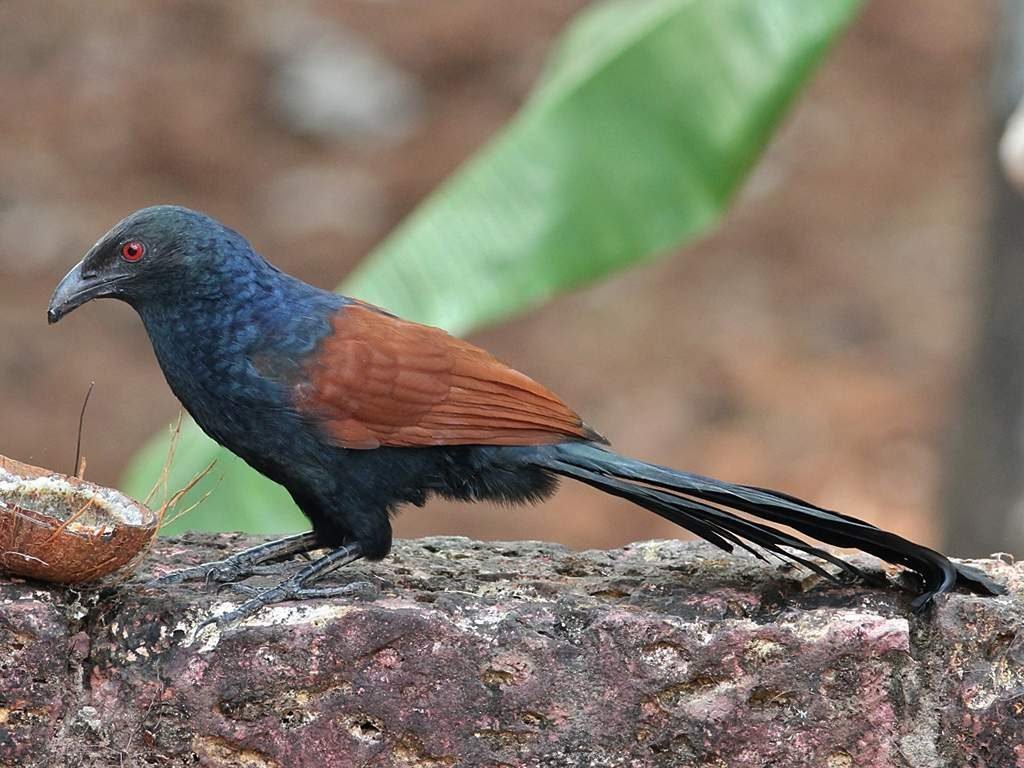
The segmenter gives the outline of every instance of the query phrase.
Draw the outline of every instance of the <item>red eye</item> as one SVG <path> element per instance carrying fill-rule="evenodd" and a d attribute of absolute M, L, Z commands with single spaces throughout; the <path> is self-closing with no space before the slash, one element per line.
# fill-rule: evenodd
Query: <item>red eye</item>
<path fill-rule="evenodd" d="M 126 262 L 135 263 L 141 260 L 145 252 L 145 247 L 140 241 L 128 241 L 121 246 L 121 256 Z"/>

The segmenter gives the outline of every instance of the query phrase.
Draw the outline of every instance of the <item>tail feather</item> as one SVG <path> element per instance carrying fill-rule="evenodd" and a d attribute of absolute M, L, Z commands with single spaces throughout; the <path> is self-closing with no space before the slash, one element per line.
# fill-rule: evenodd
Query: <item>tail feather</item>
<path fill-rule="evenodd" d="M 835 581 L 837 576 L 809 557 L 838 567 L 848 576 L 877 582 L 857 567 L 824 550 L 761 521 L 782 524 L 829 545 L 862 550 L 888 562 L 906 567 L 920 575 L 925 589 L 912 603 L 914 610 L 922 610 L 937 595 L 948 591 L 958 584 L 979 594 L 1001 594 L 1004 590 L 979 571 L 954 564 L 942 554 L 860 520 L 810 504 L 792 496 L 765 489 L 733 484 L 627 458 L 593 444 L 578 442 L 553 445 L 544 455 L 543 465 L 550 470 L 635 503 L 687 529 L 728 552 L 738 546 L 765 560 L 759 548 L 784 560 L 794 562 Z M 746 513 L 756 519 L 742 517 L 729 510 Z"/>
<path fill-rule="evenodd" d="M 825 577 L 836 580 L 835 575 L 814 562 L 801 557 L 782 547 L 789 547 L 829 562 L 858 577 L 863 576 L 853 566 L 827 552 L 780 531 L 730 514 L 725 511 L 698 501 L 667 493 L 641 485 L 626 484 L 613 477 L 609 477 L 556 460 L 548 466 L 557 473 L 583 482 L 610 494 L 629 500 L 698 535 L 726 551 L 732 552 L 735 544 L 763 561 L 768 560 L 752 543 L 786 561 L 792 561 L 804 566 Z"/>

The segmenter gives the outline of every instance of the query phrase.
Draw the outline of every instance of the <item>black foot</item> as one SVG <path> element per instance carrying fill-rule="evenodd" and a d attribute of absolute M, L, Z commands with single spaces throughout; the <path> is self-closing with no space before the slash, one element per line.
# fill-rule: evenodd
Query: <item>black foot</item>
<path fill-rule="evenodd" d="M 367 581 L 355 581 L 347 584 L 331 587 L 303 587 L 295 591 L 291 599 L 320 599 L 344 596 L 352 596 L 356 595 L 367 598 L 375 598 L 379 592 L 375 584 Z M 230 583 L 221 585 L 218 591 L 231 590 L 250 596 L 258 596 L 267 591 L 244 583 Z"/>
<path fill-rule="evenodd" d="M 365 592 L 367 586 L 373 587 L 364 582 L 356 582 L 345 586 L 320 588 L 306 586 L 336 569 L 362 558 L 362 550 L 358 543 L 352 543 L 335 550 L 300 570 L 294 575 L 275 586 L 262 591 L 252 590 L 253 595 L 234 610 L 219 616 L 209 618 L 198 625 L 193 636 L 198 637 L 202 630 L 211 625 L 225 627 L 250 617 L 265 607 L 280 602 L 313 598 L 321 598 Z M 249 592 L 251 588 L 243 587 L 243 591 Z"/>
<path fill-rule="evenodd" d="M 298 555 L 319 548 L 315 536 L 312 532 L 287 537 L 256 546 L 220 560 L 178 570 L 153 579 L 145 584 L 149 587 L 163 587 L 190 581 L 202 580 L 205 584 L 216 583 L 231 583 L 260 572 L 262 564 Z"/>

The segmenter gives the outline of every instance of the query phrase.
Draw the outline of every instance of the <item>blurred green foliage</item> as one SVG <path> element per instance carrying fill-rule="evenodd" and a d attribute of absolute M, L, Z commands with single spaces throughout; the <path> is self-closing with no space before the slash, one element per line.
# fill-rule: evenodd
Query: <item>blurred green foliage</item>
<path fill-rule="evenodd" d="M 859 6 L 858 0 L 612 0 L 588 8 L 568 27 L 532 96 L 504 130 L 418 208 L 344 283 L 342 291 L 381 305 L 405 317 L 462 333 L 541 303 L 548 298 L 659 254 L 705 233 L 722 214 L 796 94 L 837 34 L 851 21 Z M 309 528 L 287 493 L 208 440 L 192 422 L 185 423 L 168 487 L 180 488 L 215 458 L 218 466 L 189 496 L 193 500 L 217 484 L 212 501 L 164 529 L 172 533 L 185 529 L 277 532 Z M 124 485 L 129 494 L 144 496 L 161 472 L 168 440 L 162 435 L 145 448 L 129 468 Z"/>

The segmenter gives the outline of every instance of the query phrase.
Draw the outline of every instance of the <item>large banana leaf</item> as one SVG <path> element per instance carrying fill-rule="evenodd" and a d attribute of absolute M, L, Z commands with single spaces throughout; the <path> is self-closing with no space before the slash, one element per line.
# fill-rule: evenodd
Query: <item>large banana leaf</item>
<path fill-rule="evenodd" d="M 614 0 L 593 6 L 578 17 L 564 35 L 534 93 L 507 127 L 426 201 L 355 271 L 342 289 L 407 317 L 462 333 L 537 304 L 554 295 L 644 260 L 701 235 L 715 223 L 767 142 L 792 99 L 837 33 L 851 20 L 859 0 Z M 270 532 L 301 528 L 305 523 L 284 492 L 216 447 L 189 422 L 185 428 L 168 485 L 179 488 L 217 456 L 218 467 L 195 494 L 221 479 L 211 502 L 168 528 Z M 166 450 L 165 438 L 148 446 L 131 466 L 125 483 L 129 492 L 143 496 L 158 475 Z"/>

